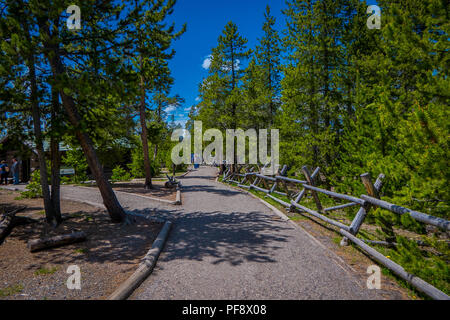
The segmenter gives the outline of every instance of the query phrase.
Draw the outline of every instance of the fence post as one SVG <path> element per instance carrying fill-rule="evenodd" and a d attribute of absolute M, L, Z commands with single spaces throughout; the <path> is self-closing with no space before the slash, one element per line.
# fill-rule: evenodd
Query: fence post
<path fill-rule="evenodd" d="M 309 185 L 314 186 L 315 186 L 314 179 L 312 178 L 308 168 L 306 167 L 308 166 L 303 166 L 302 169 L 303 172 Z M 320 200 L 316 191 L 312 190 L 311 191 L 311 192 L 316 203 L 317 208 L 319 213 L 323 213 L 323 208 L 321 204 Z"/>
<path fill-rule="evenodd" d="M 305 194 L 307 189 L 303 188 L 298 195 L 294 201 L 294 202 L 298 204 L 301 200 Z M 312 175 L 311 174 L 311 179 L 314 180 L 317 175 L 318 175 L 320 171 L 320 167 L 317 167 L 314 171 Z M 291 211 L 295 210 L 295 206 L 291 204 L 290 208 L 289 206 L 289 211 Z"/>
<path fill-rule="evenodd" d="M 251 169 L 247 169 L 247 171 L 243 174 L 245 175 L 243 179 L 240 184 L 242 185 L 246 184 L 245 183 L 248 179 L 248 178 L 247 174 L 252 172 L 253 170 L 253 168 L 249 168 Z"/>
<path fill-rule="evenodd" d="M 283 180 L 282 179 L 281 184 L 284 188 L 286 192 L 287 197 L 290 198 L 291 196 L 290 191 L 289 191 L 287 183 Z M 281 176 L 284 176 L 287 170 L 287 166 L 285 166 L 281 172 Z"/>
<path fill-rule="evenodd" d="M 372 182 L 371 177 L 369 173 L 365 173 L 360 176 L 363 184 L 364 184 L 366 190 L 369 195 L 375 198 L 379 198 L 379 193 L 380 193 L 385 176 L 384 174 L 380 174 L 374 185 Z M 352 223 L 350 227 L 350 233 L 354 235 L 358 233 L 361 226 L 370 209 L 371 205 L 367 203 L 365 206 L 361 206 Z M 348 238 L 344 237 L 341 241 L 340 246 L 348 246 Z"/>
<path fill-rule="evenodd" d="M 275 181 L 271 189 L 270 190 L 269 194 L 273 193 L 277 187 L 278 181 Z M 280 175 L 283 176 L 286 172 L 288 167 L 286 166 L 288 165 L 284 165 L 281 171 L 280 170 Z"/>

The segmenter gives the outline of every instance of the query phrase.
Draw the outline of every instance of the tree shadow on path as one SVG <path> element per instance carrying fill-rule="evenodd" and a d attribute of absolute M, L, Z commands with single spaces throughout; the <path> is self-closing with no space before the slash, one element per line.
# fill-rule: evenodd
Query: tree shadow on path
<path fill-rule="evenodd" d="M 227 262 L 234 266 L 247 262 L 270 263 L 275 263 L 276 251 L 281 248 L 282 244 L 287 242 L 289 237 L 284 233 L 292 228 L 284 226 L 281 222 L 272 220 L 270 216 L 259 212 L 239 213 L 220 212 L 216 211 L 209 213 L 195 212 L 183 216 L 176 220 L 161 260 L 165 261 L 178 260 L 191 260 L 202 261 L 206 259 L 215 264 Z"/>

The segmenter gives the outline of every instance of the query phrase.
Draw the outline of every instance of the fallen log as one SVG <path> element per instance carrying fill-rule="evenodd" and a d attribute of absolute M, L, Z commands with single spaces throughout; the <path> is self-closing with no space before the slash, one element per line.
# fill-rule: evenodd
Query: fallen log
<path fill-rule="evenodd" d="M 69 234 L 60 235 L 48 238 L 30 240 L 27 245 L 30 251 L 33 252 L 45 249 L 57 247 L 66 245 L 79 242 L 86 240 L 86 234 L 83 232 L 77 232 Z"/>
<path fill-rule="evenodd" d="M 4 238 L 8 235 L 11 230 L 13 226 L 13 222 L 17 213 L 25 209 L 27 207 L 23 207 L 1 215 L 0 218 L 0 243 L 2 242 Z"/>

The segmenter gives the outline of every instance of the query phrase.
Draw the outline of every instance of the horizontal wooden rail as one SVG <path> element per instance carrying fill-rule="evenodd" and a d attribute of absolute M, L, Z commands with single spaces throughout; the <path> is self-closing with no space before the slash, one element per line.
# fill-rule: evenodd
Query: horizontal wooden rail
<path fill-rule="evenodd" d="M 342 209 L 350 207 L 356 206 L 359 204 L 357 203 L 352 202 L 350 203 L 345 204 L 332 207 L 326 208 L 323 210 L 326 212 Z"/>
<path fill-rule="evenodd" d="M 271 181 L 276 182 L 276 179 L 272 177 L 261 175 L 263 174 L 256 174 L 254 175 L 262 179 Z"/>
<path fill-rule="evenodd" d="M 449 300 L 450 297 L 443 292 L 421 279 L 405 271 L 404 268 L 387 258 L 382 254 L 367 244 L 371 244 L 389 246 L 395 246 L 395 243 L 387 241 L 381 241 L 365 240 L 359 239 L 355 236 L 358 232 L 370 208 L 374 206 L 379 207 L 400 215 L 408 214 L 414 219 L 420 222 L 435 226 L 449 232 L 450 228 L 450 221 L 406 208 L 378 199 L 384 175 L 380 174 L 376 182 L 372 184 L 369 174 L 362 174 L 361 178 L 366 190 L 369 195 L 363 195 L 359 198 L 327 190 L 314 186 L 314 181 L 321 168 L 317 168 L 311 175 L 307 167 L 302 168 L 307 181 L 285 177 L 283 172 L 273 177 L 264 175 L 257 172 L 250 172 L 241 174 L 235 173 L 231 173 L 229 169 L 224 176 L 230 178 L 227 182 L 232 182 L 237 183 L 239 187 L 249 189 L 254 189 L 265 193 L 267 197 L 287 208 L 292 211 L 296 208 L 303 215 L 308 214 L 334 226 L 339 228 L 339 231 L 344 237 L 343 241 L 347 239 L 351 241 L 372 258 L 386 267 L 420 291 L 434 299 L 443 300 Z M 352 207 L 361 206 L 355 218 L 349 226 L 325 216 L 321 213 Z M 317 196 L 318 191 L 333 198 L 349 201 L 350 202 L 323 209 Z M 309 189 L 315 198 L 319 213 L 298 203 Z M 300 185 L 304 188 L 294 195 L 287 189 L 286 182 Z M 273 195 L 276 194 L 286 196 L 295 200 L 289 199 L 290 203 L 282 200 Z M 277 186 L 281 183 L 288 192 L 288 193 L 281 192 L 276 190 Z M 274 182 L 269 190 L 264 188 L 258 187 L 258 184 L 263 183 L 265 187 L 269 187 L 267 181 Z M 230 179 L 236 176 L 243 177 L 242 183 Z M 253 184 L 248 178 L 254 177 Z M 244 184 L 245 182 L 251 185 L 249 186 Z"/>
<path fill-rule="evenodd" d="M 366 195 L 362 195 L 361 198 L 366 201 L 372 204 L 400 215 L 406 214 L 410 214 L 411 217 L 416 220 L 430 225 L 433 225 L 444 230 L 450 231 L 450 221 L 444 219 L 429 215 L 403 207 L 381 200 Z"/>
<path fill-rule="evenodd" d="M 341 223 L 331 219 L 315 211 L 301 205 L 292 200 L 291 199 L 291 204 L 297 208 L 306 212 L 320 219 L 337 227 L 341 228 L 345 230 L 349 230 L 349 227 Z"/>
<path fill-rule="evenodd" d="M 285 193 L 278 191 L 274 190 L 273 193 L 284 196 L 288 196 L 287 193 Z"/>
<path fill-rule="evenodd" d="M 273 196 L 269 194 L 267 194 L 267 198 L 268 197 L 277 202 L 286 207 L 290 207 L 290 204 L 284 201 Z"/>
<path fill-rule="evenodd" d="M 432 298 L 438 300 L 449 300 L 450 297 L 443 292 L 426 282 L 420 278 L 413 275 L 405 271 L 404 268 L 399 265 L 386 257 L 350 233 L 345 230 L 341 229 L 340 233 L 347 238 L 360 247 L 366 253 L 377 261 L 385 266 L 392 271 L 397 275 L 412 285 L 417 289 L 426 294 Z"/>
<path fill-rule="evenodd" d="M 288 182 L 300 184 L 304 184 L 308 182 L 307 181 L 301 180 L 299 180 L 295 179 L 282 176 L 275 176 L 275 177 L 276 180 L 280 180 Z"/>
<path fill-rule="evenodd" d="M 270 193 L 268 192 L 271 191 L 263 188 L 261 188 L 253 184 L 250 186 L 250 189 L 255 189 L 262 192 L 266 193 Z"/>
<path fill-rule="evenodd" d="M 350 201 L 358 204 L 363 205 L 365 204 L 364 200 L 351 196 L 334 192 L 319 188 L 307 184 L 303 184 L 303 187 L 307 189 L 313 190 L 327 195 L 332 197 Z"/>

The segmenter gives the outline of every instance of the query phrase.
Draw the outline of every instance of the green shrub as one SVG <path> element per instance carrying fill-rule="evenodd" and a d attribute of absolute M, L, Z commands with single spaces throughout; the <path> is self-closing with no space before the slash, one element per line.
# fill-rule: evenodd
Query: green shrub
<path fill-rule="evenodd" d="M 87 177 L 86 171 L 88 167 L 88 164 L 84 155 L 81 150 L 70 150 L 66 152 L 66 155 L 62 159 L 62 164 L 67 167 L 74 168 L 75 174 L 71 176 L 69 181 L 73 183 L 80 183 L 88 180 L 88 175 Z M 67 178 L 63 182 L 68 182 Z"/>
<path fill-rule="evenodd" d="M 444 241 L 440 241 L 436 238 L 431 238 L 423 236 L 422 240 L 429 245 L 428 250 L 424 248 L 420 248 L 414 240 L 410 240 L 401 236 L 397 236 L 398 245 L 396 250 L 391 250 L 392 260 L 393 260 L 405 268 L 405 270 L 423 279 L 447 294 L 450 294 L 450 268 L 448 263 L 450 255 L 449 245 Z M 439 255 L 434 254 L 439 251 Z"/>
<path fill-rule="evenodd" d="M 71 182 L 71 178 L 68 176 L 62 176 L 60 182 L 60 183 L 64 185 L 65 184 L 70 184 Z"/>
<path fill-rule="evenodd" d="M 120 166 L 116 166 L 113 170 L 113 173 L 111 179 L 117 181 L 130 181 L 131 179 L 131 174 L 125 170 L 121 167 Z"/>
<path fill-rule="evenodd" d="M 131 172 L 131 175 L 135 178 L 145 178 L 144 159 L 142 150 L 143 149 L 139 147 L 132 149 L 132 161 L 128 166 Z M 152 160 L 151 165 L 151 171 L 152 177 L 154 177 L 160 174 L 160 169 L 158 165 L 156 165 Z M 151 147 L 148 149 L 151 150 Z"/>
<path fill-rule="evenodd" d="M 31 176 L 31 180 L 27 186 L 26 187 L 26 191 L 21 192 L 21 198 L 29 198 L 27 199 L 36 198 L 41 198 L 42 196 L 42 189 L 40 179 L 40 172 L 39 170 L 35 170 L 32 174 Z"/>

